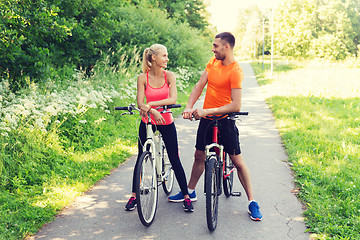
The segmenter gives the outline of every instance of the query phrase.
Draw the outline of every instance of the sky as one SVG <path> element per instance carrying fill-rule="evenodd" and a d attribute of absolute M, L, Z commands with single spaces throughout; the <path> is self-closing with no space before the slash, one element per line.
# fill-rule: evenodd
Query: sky
<path fill-rule="evenodd" d="M 210 6 L 207 8 L 211 15 L 210 21 L 213 25 L 217 27 L 219 31 L 233 31 L 236 26 L 236 24 L 238 17 L 239 9 L 246 8 L 251 5 L 258 5 L 260 9 L 264 9 L 273 7 L 276 8 L 282 0 L 210 0 Z"/>

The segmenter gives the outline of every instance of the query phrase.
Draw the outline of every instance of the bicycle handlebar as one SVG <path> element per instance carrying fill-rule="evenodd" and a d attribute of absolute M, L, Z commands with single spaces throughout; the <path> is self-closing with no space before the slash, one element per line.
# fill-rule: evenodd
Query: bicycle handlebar
<path fill-rule="evenodd" d="M 139 111 L 140 110 L 136 107 L 135 103 L 132 103 L 125 107 L 115 107 L 115 110 L 126 110 L 130 112 L 131 114 L 133 110 L 135 110 Z M 181 104 L 173 104 L 169 105 L 166 105 L 157 107 L 156 109 L 161 109 L 162 107 L 163 111 L 166 111 L 167 109 L 176 108 L 180 108 L 181 106 Z"/>
<path fill-rule="evenodd" d="M 229 113 L 229 115 L 247 115 L 250 113 L 248 112 L 236 112 L 232 113 Z"/>
<path fill-rule="evenodd" d="M 232 119 L 236 118 L 236 116 L 242 115 L 246 116 L 250 113 L 248 112 L 229 112 L 231 113 L 227 113 L 218 115 L 209 115 L 203 118 L 213 119 L 211 120 L 221 119 L 225 117 Z M 200 119 L 195 119 L 198 120 Z"/>
<path fill-rule="evenodd" d="M 130 113 L 128 114 L 133 114 L 133 112 L 131 111 L 135 110 L 139 111 L 140 110 L 136 107 L 135 103 L 132 103 L 125 107 L 115 107 L 115 110 L 126 110 Z"/>
<path fill-rule="evenodd" d="M 174 108 L 180 108 L 181 106 L 181 104 L 174 104 L 170 105 L 166 105 L 157 107 L 156 109 L 163 108 L 164 110 Z"/>
<path fill-rule="evenodd" d="M 115 107 L 115 110 L 128 110 L 128 107 Z"/>

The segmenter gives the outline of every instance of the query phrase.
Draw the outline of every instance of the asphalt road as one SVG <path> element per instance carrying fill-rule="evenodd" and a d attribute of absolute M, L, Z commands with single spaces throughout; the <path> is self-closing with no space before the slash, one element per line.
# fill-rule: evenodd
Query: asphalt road
<path fill-rule="evenodd" d="M 242 111 L 249 111 L 249 116 L 242 118 L 242 122 L 237 121 L 239 128 L 242 153 L 250 169 L 256 199 L 259 203 L 263 217 L 262 222 L 255 222 L 250 219 L 247 212 L 248 201 L 238 179 L 234 177 L 235 191 L 242 191 L 242 197 L 231 197 L 227 199 L 224 195 L 220 196 L 218 223 L 217 229 L 212 233 L 207 229 L 205 213 L 205 198 L 203 192 L 203 178 L 202 176 L 197 187 L 198 201 L 194 203 L 195 211 L 191 213 L 184 213 L 181 203 L 170 203 L 160 187 L 157 213 L 155 220 L 151 227 L 147 228 L 142 225 L 138 218 L 137 211 L 129 212 L 124 211 L 124 206 L 128 199 L 131 188 L 132 169 L 135 163 L 134 156 L 114 170 L 112 174 L 100 181 L 91 190 L 60 213 L 56 220 L 46 226 L 35 236 L 29 239 L 62 239 L 77 240 L 100 239 L 245 239 L 271 239 L 277 240 L 294 239 L 301 240 L 310 239 L 310 235 L 305 233 L 306 229 L 302 214 L 302 205 L 292 193 L 294 186 L 292 173 L 286 162 L 288 157 L 285 153 L 271 112 L 265 103 L 261 90 L 257 84 L 252 67 L 247 63 L 241 63 L 244 73 Z M 179 118 L 175 122 L 177 126 L 180 149 L 180 156 L 189 180 L 193 158 L 195 137 L 198 122 L 192 122 Z M 177 193 L 180 189 L 175 181 L 173 193 Z"/>

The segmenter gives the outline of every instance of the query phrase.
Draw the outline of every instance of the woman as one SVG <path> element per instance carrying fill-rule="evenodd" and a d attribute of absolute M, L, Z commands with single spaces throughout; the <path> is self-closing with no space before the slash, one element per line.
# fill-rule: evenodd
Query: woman
<path fill-rule="evenodd" d="M 147 113 L 150 112 L 151 120 L 162 135 L 168 155 L 184 198 L 184 203 L 183 207 L 186 212 L 192 212 L 194 209 L 188 193 L 187 184 L 185 173 L 180 160 L 178 150 L 177 134 L 173 118 L 171 113 L 160 114 L 155 108 L 159 106 L 175 104 L 177 99 L 176 81 L 174 73 L 164 70 L 167 66 L 167 62 L 169 61 L 166 47 L 159 44 L 155 44 L 144 50 L 142 63 L 143 73 L 138 76 L 137 87 L 137 102 L 142 118 L 139 129 L 138 156 L 134 171 L 134 175 L 138 166 L 138 162 L 139 158 L 142 153 L 142 148 L 143 144 L 146 140 L 146 131 Z M 132 194 L 128 202 L 124 208 L 128 211 L 133 211 L 136 205 L 136 195 L 134 187 L 134 177 L 133 180 Z"/>

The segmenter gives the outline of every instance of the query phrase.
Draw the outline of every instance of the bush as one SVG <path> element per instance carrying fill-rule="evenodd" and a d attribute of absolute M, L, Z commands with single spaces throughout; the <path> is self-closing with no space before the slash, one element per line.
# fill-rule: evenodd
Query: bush
<path fill-rule="evenodd" d="M 200 31 L 190 27 L 187 23 L 177 22 L 179 20 L 169 18 L 166 12 L 154 9 L 146 2 L 135 6 L 130 3 L 121 2 L 114 0 L 90 0 L 86 1 L 76 0 L 28 1 L 10 0 L 0 4 L 0 31 L 4 36 L 0 38 L 0 81 L 7 78 L 11 88 L 15 92 L 33 82 L 37 83 L 42 82 L 47 83 L 48 78 L 64 73 L 68 81 L 70 70 L 85 70 L 88 74 L 99 60 L 103 60 L 102 53 L 123 51 L 127 53 L 128 59 L 132 59 L 132 52 L 135 46 L 141 52 L 147 47 L 154 43 L 164 44 L 169 49 L 170 59 L 169 67 L 173 68 L 186 66 L 197 67 L 205 64 L 209 56 L 211 47 L 209 38 L 203 36 Z M 109 60 L 109 64 L 116 65 L 122 60 L 112 55 Z"/>
<path fill-rule="evenodd" d="M 63 81 L 61 86 L 49 84 L 45 87 L 31 84 L 28 89 L 23 89 L 17 96 L 10 91 L 7 82 L 0 82 L 0 239 L 20 239 L 30 234 L 34 234 L 42 225 L 52 220 L 57 212 L 78 196 L 87 190 L 132 154 L 137 142 L 137 129 L 139 122 L 134 117 L 120 117 L 120 113 L 114 111 L 114 106 L 125 106 L 136 101 L 136 77 L 140 70 L 138 64 L 139 56 L 135 47 L 132 51 L 135 56 L 130 60 L 126 60 L 126 54 L 120 51 L 112 54 L 130 64 L 118 64 L 111 67 L 108 63 L 110 57 L 104 56 L 104 61 L 100 62 L 93 68 L 91 76 L 87 77 L 83 72 L 78 72 L 73 81 Z M 187 68 L 177 70 L 178 96 L 178 102 L 182 104 L 187 100 L 186 93 L 190 83 L 199 77 L 198 71 Z"/>
<path fill-rule="evenodd" d="M 144 6 L 130 6 L 122 8 L 116 9 L 112 13 L 118 24 L 114 26 L 111 47 L 121 46 L 132 49 L 135 45 L 141 52 L 147 47 L 155 43 L 159 43 L 165 45 L 168 49 L 170 61 L 168 65 L 172 68 L 188 66 L 189 67 L 197 67 L 204 66 L 211 53 L 211 39 L 205 37 L 197 30 L 190 28 L 187 24 L 181 23 L 177 23 L 173 20 L 168 18 L 162 11 L 155 9 L 150 9 Z"/>
<path fill-rule="evenodd" d="M 329 60 L 342 60 L 346 58 L 349 53 L 347 52 L 346 45 L 335 35 L 330 34 L 326 34 L 322 36 L 320 36 L 316 39 L 313 39 L 311 44 L 310 51 L 313 56 Z"/>

